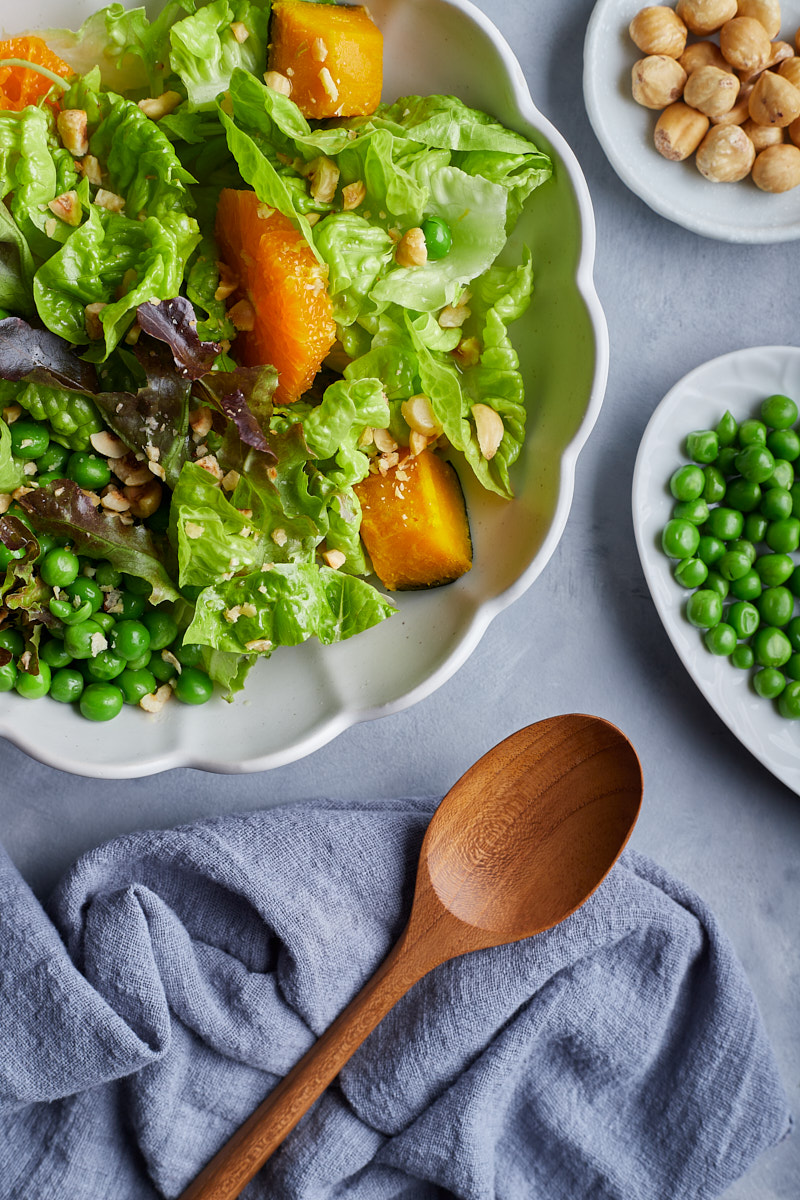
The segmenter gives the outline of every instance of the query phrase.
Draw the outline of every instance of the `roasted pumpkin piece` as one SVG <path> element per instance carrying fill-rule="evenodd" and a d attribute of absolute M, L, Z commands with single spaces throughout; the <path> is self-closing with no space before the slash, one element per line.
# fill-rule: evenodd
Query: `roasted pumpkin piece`
<path fill-rule="evenodd" d="M 427 448 L 415 456 L 407 453 L 385 474 L 371 474 L 355 487 L 362 509 L 361 536 L 378 577 L 388 590 L 420 589 L 450 583 L 468 571 L 472 564 L 472 547 L 466 507 L 458 475 L 451 464 Z"/>
<path fill-rule="evenodd" d="M 381 98 L 383 41 L 382 35 L 365 8 L 315 3 L 304 0 L 275 0 L 272 6 L 268 67 L 291 81 L 290 96 L 306 117 L 318 119 L 339 116 L 368 115 L 376 109 Z"/>
<path fill-rule="evenodd" d="M 275 399 L 279 403 L 292 403 L 309 388 L 335 341 L 336 331 L 331 300 L 327 291 L 327 266 L 319 263 L 302 235 L 285 215 L 261 203 L 254 191 L 222 189 L 216 215 L 216 235 L 222 258 L 238 288 L 231 294 L 233 319 L 239 326 L 234 352 L 238 361 L 247 366 L 272 364 L 278 372 L 279 381 Z"/>

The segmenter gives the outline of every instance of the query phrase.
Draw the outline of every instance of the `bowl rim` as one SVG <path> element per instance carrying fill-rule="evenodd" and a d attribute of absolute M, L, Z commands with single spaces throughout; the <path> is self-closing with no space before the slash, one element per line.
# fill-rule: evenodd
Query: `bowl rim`
<path fill-rule="evenodd" d="M 114 779 L 138 778 L 183 766 L 221 774 L 236 774 L 266 771 L 292 763 L 320 749 L 354 725 L 403 711 L 431 695 L 454 675 L 474 651 L 493 619 L 527 590 L 548 563 L 564 531 L 572 501 L 577 459 L 597 420 L 606 389 L 609 367 L 609 339 L 606 319 L 594 284 L 593 271 L 596 246 L 596 227 L 589 189 L 576 157 L 563 136 L 534 104 L 523 70 L 505 37 L 488 17 L 470 0 L 433 0 L 436 4 L 460 13 L 489 40 L 502 62 L 512 89 L 512 103 L 523 122 L 549 140 L 566 173 L 575 196 L 579 218 L 580 244 L 573 276 L 574 286 L 586 309 L 594 343 L 594 363 L 591 383 L 580 424 L 561 453 L 558 492 L 551 523 L 532 561 L 506 589 L 478 603 L 470 620 L 460 629 L 458 644 L 419 684 L 386 703 L 361 705 L 343 702 L 337 711 L 318 722 L 310 731 L 278 749 L 241 758 L 221 760 L 181 744 L 147 758 L 109 763 L 76 762 L 37 743 L 27 730 L 5 728 L 0 712 L 0 735 L 42 763 L 81 776 Z"/>

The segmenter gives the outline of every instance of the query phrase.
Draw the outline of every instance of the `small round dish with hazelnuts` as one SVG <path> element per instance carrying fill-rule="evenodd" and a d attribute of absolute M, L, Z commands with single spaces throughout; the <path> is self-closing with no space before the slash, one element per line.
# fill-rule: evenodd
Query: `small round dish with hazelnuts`
<path fill-rule="evenodd" d="M 673 0 L 666 4 L 642 5 L 641 0 L 598 0 L 588 26 L 584 50 L 584 97 L 591 124 L 613 168 L 628 187 L 658 213 L 700 235 L 733 242 L 768 243 L 800 238 L 800 0 Z"/>

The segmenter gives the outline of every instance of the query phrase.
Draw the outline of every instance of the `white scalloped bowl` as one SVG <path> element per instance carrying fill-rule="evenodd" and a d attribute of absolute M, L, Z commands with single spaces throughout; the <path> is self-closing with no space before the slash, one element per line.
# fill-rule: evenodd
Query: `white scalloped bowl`
<path fill-rule="evenodd" d="M 536 192 L 514 235 L 512 249 L 530 245 L 536 274 L 535 300 L 513 330 L 528 393 L 529 435 L 514 475 L 516 500 L 506 503 L 465 482 L 474 546 L 474 567 L 464 578 L 447 587 L 395 596 L 399 612 L 387 622 L 347 642 L 324 648 L 315 641 L 281 650 L 252 670 L 245 689 L 231 704 L 216 698 L 198 709 L 172 702 L 157 716 L 126 708 L 115 721 L 97 727 L 69 708 L 46 700 L 31 702 L 11 694 L 0 697 L 0 733 L 39 760 L 70 772 L 108 778 L 138 777 L 182 765 L 222 772 L 258 771 L 286 764 L 319 748 L 354 723 L 396 712 L 431 694 L 465 662 L 494 616 L 528 589 L 551 556 L 564 529 L 572 497 L 576 459 L 599 413 L 607 375 L 609 338 L 592 279 L 595 233 L 591 202 L 580 168 L 563 138 L 535 108 L 520 67 L 505 41 L 485 16 L 467 0 L 370 0 L 370 9 L 385 36 L 385 99 L 416 93 L 450 92 L 532 138 L 555 159 L 555 178 Z M 96 5 L 66 0 L 34 0 L 24 11 L 27 28 L 79 25 Z M 0 20 L 13 33 L 7 9 Z"/>

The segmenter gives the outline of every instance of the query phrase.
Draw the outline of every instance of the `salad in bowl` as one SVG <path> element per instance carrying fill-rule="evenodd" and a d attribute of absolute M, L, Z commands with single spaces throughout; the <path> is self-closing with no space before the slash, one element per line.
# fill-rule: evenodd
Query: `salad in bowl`
<path fill-rule="evenodd" d="M 113 3 L 71 30 L 51 27 L 8 38 L 0 46 L 0 170 L 4 174 L 0 278 L 0 685 L 13 704 L 46 695 L 73 718 L 140 720 L 145 741 L 164 712 L 248 696 L 252 666 L 288 649 L 299 658 L 310 640 L 327 647 L 399 619 L 397 597 L 465 579 L 473 563 L 473 495 L 504 506 L 514 494 L 513 472 L 526 440 L 525 387 L 509 329 L 531 303 L 535 262 L 514 228 L 553 176 L 549 149 L 450 93 L 402 94 L 383 102 L 383 36 L 368 10 L 306 0 L 171 0 L 155 15 Z"/>

